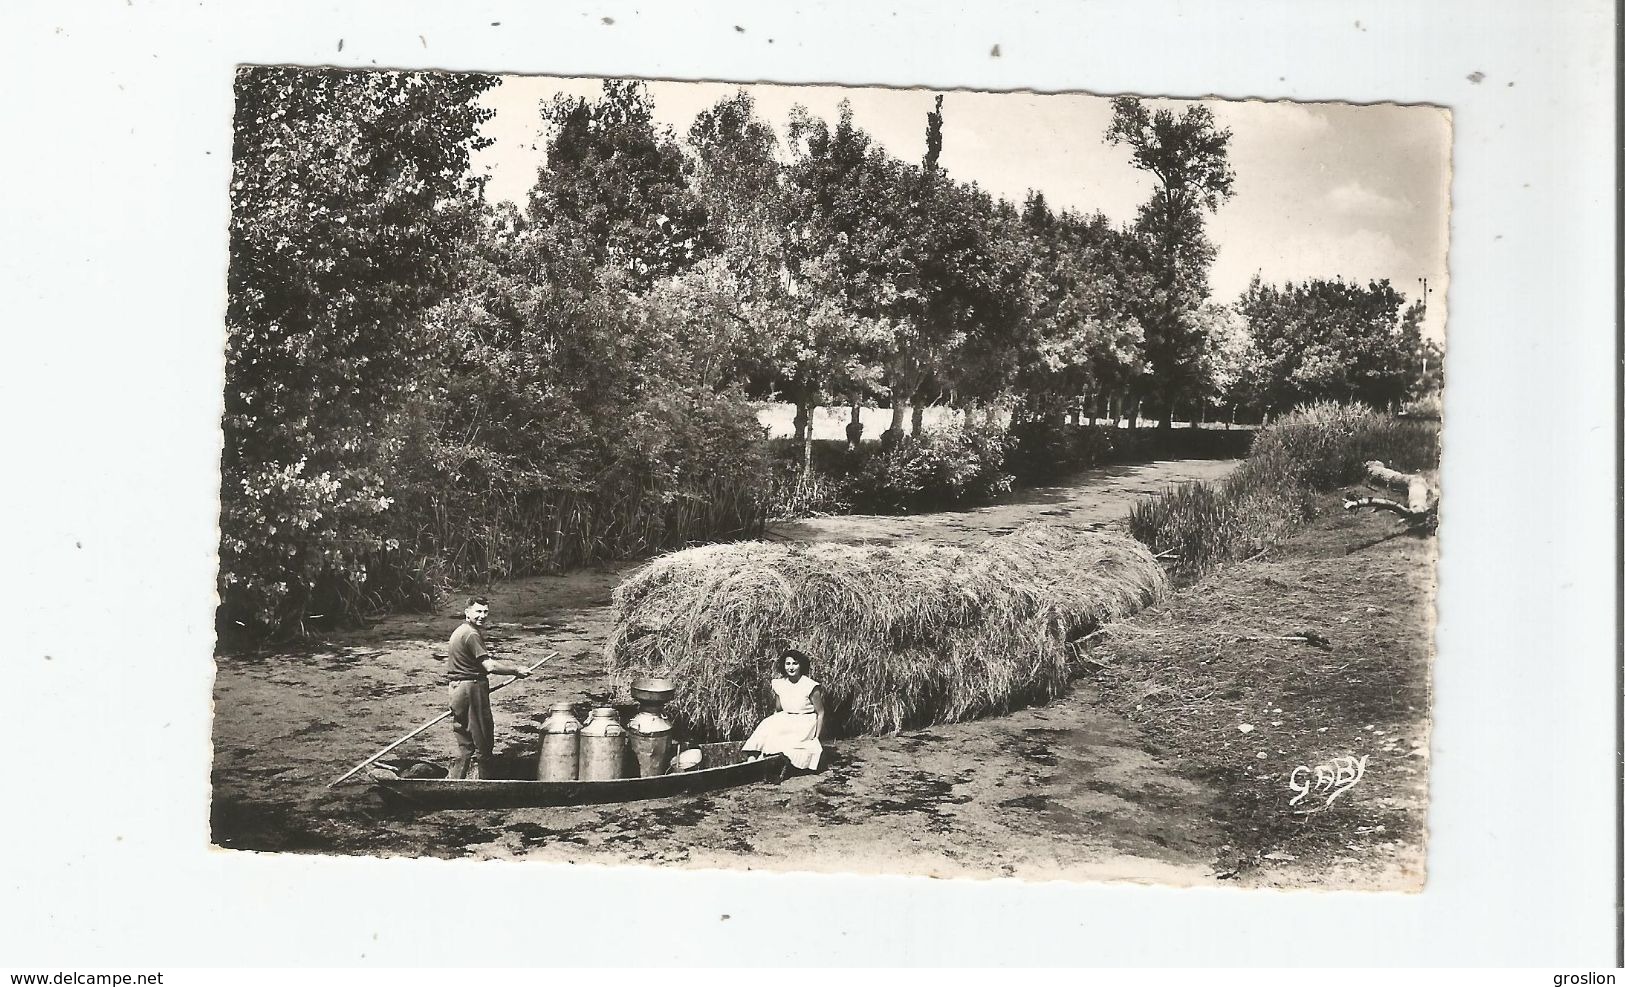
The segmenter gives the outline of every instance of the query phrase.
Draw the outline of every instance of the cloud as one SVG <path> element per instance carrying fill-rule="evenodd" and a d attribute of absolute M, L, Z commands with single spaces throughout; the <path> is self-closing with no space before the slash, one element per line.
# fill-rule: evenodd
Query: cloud
<path fill-rule="evenodd" d="M 1356 181 L 1338 185 L 1326 193 L 1324 200 L 1327 207 L 1338 213 L 1351 216 L 1390 216 L 1400 214 L 1409 208 L 1408 203 L 1396 198 L 1384 195 Z"/>

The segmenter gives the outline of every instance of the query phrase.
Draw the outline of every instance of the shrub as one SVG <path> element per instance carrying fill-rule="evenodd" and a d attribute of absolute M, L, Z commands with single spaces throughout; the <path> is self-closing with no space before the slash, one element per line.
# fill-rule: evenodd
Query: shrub
<path fill-rule="evenodd" d="M 1011 446 L 1007 464 L 1008 471 L 1022 484 L 1040 483 L 1053 480 L 1075 471 L 1100 465 L 1112 460 L 1119 440 L 1117 429 L 1107 426 L 1089 426 L 1065 424 L 1052 420 L 1034 419 L 1014 423 L 1010 429 Z"/>
<path fill-rule="evenodd" d="M 1236 458 L 1245 455 L 1254 433 L 1251 429 L 1120 429 L 1107 425 L 1073 425 L 1033 418 L 1004 429 L 995 424 L 955 425 L 925 431 L 919 439 L 906 438 L 889 450 L 870 442 L 853 451 L 844 441 L 820 440 L 813 442 L 813 477 L 805 484 L 800 479 L 801 444 L 787 438 L 769 439 L 767 448 L 776 465 L 765 513 L 774 520 L 850 511 L 893 513 L 985 502 L 1020 486 L 1050 482 L 1074 472 L 1108 463 L 1167 458 Z"/>
<path fill-rule="evenodd" d="M 1403 416 L 1415 419 L 1435 421 L 1442 421 L 1443 409 L 1443 395 L 1441 390 L 1432 390 L 1406 403 L 1400 413 Z"/>
<path fill-rule="evenodd" d="M 695 542 L 758 536 L 771 477 L 748 404 L 727 395 L 654 393 L 621 408 L 626 424 L 586 419 L 570 438 L 592 440 L 591 474 L 520 454 L 496 454 L 487 446 L 439 448 L 419 459 L 402 486 L 409 492 L 401 507 L 403 520 L 416 525 L 410 543 L 421 557 L 434 560 L 439 583 L 472 582 L 560 570 L 595 561 L 631 558 Z M 511 443 L 522 447 L 525 435 L 516 429 Z"/>
<path fill-rule="evenodd" d="M 671 675 L 680 685 L 670 712 L 688 729 L 702 736 L 743 736 L 774 709 L 768 684 L 773 658 L 790 642 L 813 657 L 815 678 L 826 686 L 829 735 L 872 734 L 932 723 L 951 722 L 1046 700 L 1062 692 L 1068 681 L 1069 645 L 1102 624 L 1131 614 L 1159 599 L 1168 589 L 1165 575 L 1143 547 L 1128 538 L 1059 525 L 1031 524 L 976 548 L 743 542 L 690 549 L 657 558 L 627 578 L 614 592 L 615 624 L 606 650 L 612 671 L 623 679 L 644 674 Z"/>
<path fill-rule="evenodd" d="M 1174 556 L 1173 571 L 1180 580 L 1194 580 L 1219 563 L 1247 557 L 1278 543 L 1314 515 L 1314 493 L 1358 482 L 1364 475 L 1363 463 L 1374 458 L 1408 473 L 1436 468 L 1439 453 L 1437 429 L 1424 422 L 1406 421 L 1360 406 L 1323 403 L 1300 408 L 1260 431 L 1253 442 L 1251 455 L 1228 477 L 1216 484 L 1193 482 L 1133 505 L 1128 520 L 1130 533 L 1157 553 Z"/>
<path fill-rule="evenodd" d="M 1013 478 L 1004 471 L 1008 442 L 1005 431 L 996 425 L 954 425 L 924 432 L 918 439 L 906 437 L 891 448 L 865 447 L 864 454 L 846 485 L 847 499 L 854 509 L 885 513 L 988 500 L 1011 489 Z"/>
<path fill-rule="evenodd" d="M 844 514 L 850 509 L 845 484 L 840 477 L 820 470 L 816 464 L 810 474 L 804 475 L 800 463 L 779 461 L 773 463 L 767 487 L 764 493 L 764 514 L 768 521 L 789 520 L 817 515 Z"/>
<path fill-rule="evenodd" d="M 1012 446 L 1006 466 L 1020 484 L 1048 482 L 1077 471 L 1106 464 L 1177 458 L 1238 458 L 1246 455 L 1254 433 L 1248 429 L 1191 428 L 1166 429 L 1156 428 L 1120 429 L 1110 425 L 1069 425 L 1050 420 L 1028 420 L 1011 425 Z"/>
<path fill-rule="evenodd" d="M 1357 482 L 1364 477 L 1363 463 L 1376 458 L 1393 468 L 1409 472 L 1436 468 L 1439 459 L 1438 428 L 1426 422 L 1403 420 L 1358 404 L 1346 405 L 1322 402 L 1299 408 L 1259 431 L 1254 441 L 1248 463 L 1263 464 L 1298 476 L 1314 490 L 1327 490 Z"/>
<path fill-rule="evenodd" d="M 222 632 L 238 628 L 258 633 L 279 630 L 302 630 L 307 623 L 326 623 L 385 594 L 393 581 L 379 576 L 377 563 L 399 547 L 390 536 L 386 511 L 391 505 L 376 474 L 360 470 L 310 470 L 304 458 L 290 466 L 271 464 L 222 471 L 219 589 Z"/>
<path fill-rule="evenodd" d="M 1220 562 L 1244 558 L 1284 539 L 1293 530 L 1313 515 L 1313 503 L 1307 489 L 1290 484 L 1283 486 L 1267 480 L 1259 471 L 1249 471 L 1244 463 L 1232 476 L 1219 483 L 1192 482 L 1136 503 L 1130 510 L 1129 534 L 1148 545 L 1159 555 L 1173 556 L 1172 571 L 1181 581 L 1194 580 Z"/>

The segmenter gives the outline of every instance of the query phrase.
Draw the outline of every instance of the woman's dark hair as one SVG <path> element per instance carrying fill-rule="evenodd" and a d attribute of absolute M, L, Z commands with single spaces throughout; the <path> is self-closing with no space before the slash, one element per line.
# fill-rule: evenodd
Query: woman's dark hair
<path fill-rule="evenodd" d="M 777 675 L 782 676 L 787 675 L 785 663 L 788 658 L 795 658 L 800 664 L 802 674 L 810 676 L 812 672 L 812 661 L 805 653 L 795 649 L 786 649 L 775 659 L 774 670 Z"/>

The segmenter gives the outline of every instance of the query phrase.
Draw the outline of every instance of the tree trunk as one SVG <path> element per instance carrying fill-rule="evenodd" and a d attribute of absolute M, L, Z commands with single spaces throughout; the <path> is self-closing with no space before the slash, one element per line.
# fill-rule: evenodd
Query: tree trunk
<path fill-rule="evenodd" d="M 800 443 L 804 441 L 806 435 L 809 431 L 810 415 L 805 402 L 798 400 L 796 404 L 796 414 L 793 420 L 794 432 L 794 441 Z"/>
<path fill-rule="evenodd" d="M 1140 400 L 1137 396 L 1130 399 L 1126 415 L 1128 423 L 1128 427 L 1131 431 L 1137 429 L 1139 416 Z"/>
<path fill-rule="evenodd" d="M 798 480 L 798 488 L 805 493 L 810 484 L 813 438 L 813 429 L 812 424 L 817 405 L 811 396 L 799 398 L 796 405 L 797 411 L 795 422 L 796 432 L 795 439 L 801 446 L 801 471 Z"/>
<path fill-rule="evenodd" d="M 850 419 L 846 429 L 847 440 L 850 448 L 856 449 L 861 442 L 863 427 L 861 419 L 861 405 L 855 402 L 851 407 Z"/>
<path fill-rule="evenodd" d="M 1163 414 L 1158 425 L 1159 430 L 1166 432 L 1172 430 L 1172 424 L 1176 409 L 1176 404 L 1173 400 L 1169 400 L 1164 408 Z"/>
<path fill-rule="evenodd" d="M 806 419 L 807 425 L 804 431 L 802 451 L 802 480 L 804 484 L 810 481 L 812 464 L 813 436 L 812 422 L 817 405 L 809 400 L 806 407 Z"/>
<path fill-rule="evenodd" d="M 882 450 L 888 450 L 894 447 L 903 435 L 902 425 L 906 412 L 906 402 L 894 397 L 890 410 L 890 424 L 881 434 L 879 438 Z"/>

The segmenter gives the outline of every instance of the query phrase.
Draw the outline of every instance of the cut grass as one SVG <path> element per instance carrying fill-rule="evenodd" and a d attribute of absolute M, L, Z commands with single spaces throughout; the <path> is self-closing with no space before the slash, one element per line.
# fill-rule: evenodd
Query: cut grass
<path fill-rule="evenodd" d="M 673 675 L 683 684 L 670 710 L 690 732 L 708 736 L 742 736 L 775 708 L 768 686 L 774 657 L 789 643 L 811 655 L 814 678 L 825 684 L 829 705 L 826 735 L 876 734 L 933 723 L 951 722 L 1045 701 L 1066 691 L 1075 642 L 1104 624 L 1126 617 L 1165 595 L 1169 582 L 1145 547 L 1122 536 L 1051 524 L 1030 524 L 972 550 L 945 546 L 795 545 L 753 542 L 706 546 L 660 557 L 627 578 L 615 591 L 616 624 L 606 648 L 612 672 L 623 678 L 641 674 Z"/>

